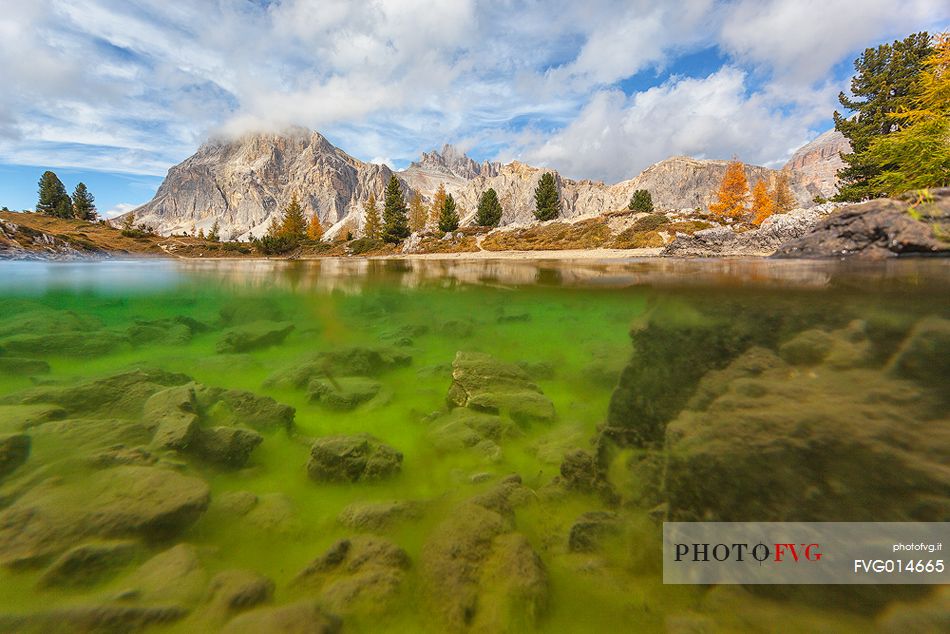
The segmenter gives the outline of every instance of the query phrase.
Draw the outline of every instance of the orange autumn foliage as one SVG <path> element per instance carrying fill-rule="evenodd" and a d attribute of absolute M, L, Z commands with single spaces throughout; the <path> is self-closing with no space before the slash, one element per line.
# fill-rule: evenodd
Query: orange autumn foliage
<path fill-rule="evenodd" d="M 754 218 L 752 222 L 756 225 L 760 225 L 763 221 L 775 212 L 775 202 L 769 192 L 766 183 L 761 179 L 756 182 L 752 192 L 752 211 Z"/>
<path fill-rule="evenodd" d="M 315 212 L 311 217 L 307 229 L 307 237 L 311 240 L 316 241 L 321 239 L 324 233 L 324 229 L 319 220 L 318 216 Z"/>
<path fill-rule="evenodd" d="M 725 218 L 740 219 L 750 211 L 746 205 L 746 200 L 749 194 L 749 188 L 742 162 L 733 159 L 728 165 L 717 195 L 717 202 L 710 205 L 710 211 L 719 216 Z"/>

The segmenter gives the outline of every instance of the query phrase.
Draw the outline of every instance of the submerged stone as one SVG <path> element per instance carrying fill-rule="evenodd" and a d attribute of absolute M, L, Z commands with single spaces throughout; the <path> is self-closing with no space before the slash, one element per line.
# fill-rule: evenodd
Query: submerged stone
<path fill-rule="evenodd" d="M 135 560 L 141 552 L 141 547 L 137 542 L 124 540 L 117 541 L 104 541 L 85 543 L 70 549 L 57 558 L 44 572 L 39 581 L 40 586 L 90 586 L 104 581 Z"/>
<path fill-rule="evenodd" d="M 218 611 L 228 616 L 251 608 L 267 602 L 272 598 L 275 587 L 274 582 L 269 578 L 252 571 L 242 570 L 226 570 L 215 575 L 210 582 L 209 593 L 209 602 L 214 610 Z"/>
<path fill-rule="evenodd" d="M 233 468 L 243 467 L 253 451 L 263 440 L 261 435 L 254 431 L 231 427 L 215 427 L 210 429 L 203 429 L 199 430 L 196 440 L 189 450 L 197 456 L 205 460 Z"/>
<path fill-rule="evenodd" d="M 319 482 L 353 482 L 385 478 L 396 474 L 400 471 L 403 457 L 401 453 L 369 434 L 331 436 L 318 439 L 311 448 L 311 455 L 307 468 L 310 478 Z"/>
<path fill-rule="evenodd" d="M 607 511 L 595 511 L 585 513 L 578 518 L 571 527 L 569 535 L 568 547 L 571 552 L 592 552 L 599 548 L 606 537 L 620 533 L 622 526 L 618 514 Z"/>
<path fill-rule="evenodd" d="M 241 390 L 214 388 L 201 388 L 198 393 L 197 397 L 208 418 L 216 423 L 230 426 L 243 425 L 262 432 L 266 432 L 279 429 L 292 430 L 296 408 L 277 402 L 272 398 Z"/>
<path fill-rule="evenodd" d="M 280 344 L 294 329 L 294 324 L 287 322 L 261 321 L 255 321 L 232 329 L 226 332 L 219 341 L 216 348 L 218 353 L 237 353 L 255 350 Z"/>
<path fill-rule="evenodd" d="M 520 424 L 526 424 L 537 421 L 552 421 L 555 415 L 553 404 L 529 378 L 525 371 L 519 366 L 500 361 L 485 353 L 458 352 L 453 363 L 453 381 L 447 397 L 449 407 L 463 407 L 493 414 L 504 414 Z"/>
<path fill-rule="evenodd" d="M 277 371 L 268 378 L 264 385 L 276 387 L 300 389 L 308 385 L 312 379 L 328 377 L 355 377 L 376 376 L 397 367 L 408 366 L 413 358 L 405 352 L 387 347 L 367 347 L 355 346 L 322 352 L 312 357 Z"/>
<path fill-rule="evenodd" d="M 45 360 L 0 356 L 0 374 L 16 376 L 43 374 L 49 373 L 51 367 Z"/>
<path fill-rule="evenodd" d="M 189 605 L 197 603 L 207 595 L 208 575 L 201 563 L 196 546 L 186 543 L 180 543 L 151 557 L 135 570 L 131 574 L 124 582 L 128 584 L 128 592 L 144 603 Z"/>
<path fill-rule="evenodd" d="M 31 442 L 30 436 L 23 434 L 0 434 L 0 480 L 1 480 L 12 473 L 26 462 L 30 454 Z"/>
<path fill-rule="evenodd" d="M 423 513 L 423 504 L 415 501 L 400 501 L 373 502 L 357 502 L 349 504 L 343 509 L 338 517 L 339 524 L 355 530 L 366 531 L 383 530 L 403 521 L 420 518 Z"/>
<path fill-rule="evenodd" d="M 304 601 L 281 606 L 255 609 L 239 615 L 227 623 L 221 631 L 222 634 L 260 634 L 264 632 L 279 632 L 289 634 L 337 634 L 341 628 L 341 622 L 338 617 L 326 614 L 314 601 Z"/>
<path fill-rule="evenodd" d="M 308 388 L 309 401 L 318 403 L 329 409 L 340 410 L 350 410 L 371 400 L 379 394 L 382 386 L 378 381 L 364 377 L 342 377 L 338 378 L 311 379 Z"/>
<path fill-rule="evenodd" d="M 80 537 L 112 537 L 135 536 L 152 539 L 165 538 L 179 533 L 197 519 L 207 507 L 210 500 L 209 487 L 201 480 L 157 467 L 123 466 L 96 472 L 79 480 L 66 482 L 50 481 L 32 488 L 0 513 L 0 565 L 9 566 L 35 565 L 66 550 Z"/>
<path fill-rule="evenodd" d="M 20 334 L 0 340 L 0 348 L 12 356 L 39 357 L 72 357 L 91 358 L 101 356 L 112 352 L 127 341 L 125 336 L 107 331 L 75 332 L 54 332 L 39 334 Z"/>
<path fill-rule="evenodd" d="M 187 615 L 187 610 L 176 605 L 156 606 L 139 606 L 108 603 L 101 605 L 75 606 L 57 609 L 26 615 L 0 615 L 0 631 L 13 632 L 20 634 L 71 634 L 77 632 L 135 632 L 144 631 L 154 626 L 170 624 L 180 620 Z"/>
<path fill-rule="evenodd" d="M 387 540 L 376 536 L 361 535 L 337 541 L 324 554 L 313 561 L 294 579 L 293 586 L 295 591 L 314 594 L 321 605 L 333 612 L 344 614 L 354 611 L 382 611 L 396 598 L 410 564 L 410 559 L 406 551 Z"/>

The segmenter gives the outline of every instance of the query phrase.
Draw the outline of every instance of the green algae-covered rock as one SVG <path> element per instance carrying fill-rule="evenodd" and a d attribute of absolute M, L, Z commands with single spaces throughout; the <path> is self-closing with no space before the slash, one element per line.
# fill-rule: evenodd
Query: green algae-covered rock
<path fill-rule="evenodd" d="M 317 481 L 340 482 L 353 482 L 385 478 L 396 474 L 400 471 L 403 458 L 401 453 L 369 434 L 341 435 L 324 437 L 316 440 L 311 449 L 311 456 L 306 468 L 310 478 Z"/>

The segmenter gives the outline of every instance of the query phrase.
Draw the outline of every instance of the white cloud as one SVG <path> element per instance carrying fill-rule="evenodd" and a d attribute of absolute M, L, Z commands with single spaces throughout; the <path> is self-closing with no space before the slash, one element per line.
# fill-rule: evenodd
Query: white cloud
<path fill-rule="evenodd" d="M 106 219 L 110 219 L 115 218 L 132 210 L 144 203 L 133 204 L 127 203 L 117 203 L 114 207 L 104 212 L 101 212 L 101 216 Z"/>
<path fill-rule="evenodd" d="M 898 10 L 887 0 L 690 0 L 676 4 L 644 0 L 551 0 L 542 3 L 410 0 L 308 0 L 205 2 L 74 0 L 5 2 L 0 26 L 0 161 L 158 174 L 187 156 L 212 131 L 235 133 L 298 124 L 320 129 L 347 151 L 361 158 L 386 157 L 398 164 L 416 158 L 420 151 L 459 139 L 509 155 L 545 162 L 572 175 L 615 179 L 673 153 L 728 156 L 734 153 L 755 161 L 778 161 L 832 110 L 840 82 L 828 77 L 828 70 L 858 49 L 950 18 L 950 12 L 937 0 L 907 0 Z M 717 46 L 733 57 L 728 66 L 704 79 L 677 78 L 638 94 L 622 95 L 617 83 L 639 72 L 665 69 L 680 55 Z"/>
<path fill-rule="evenodd" d="M 687 155 L 700 158 L 728 159 L 733 155 L 749 163 L 767 163 L 785 157 L 790 150 L 804 143 L 810 136 L 809 128 L 816 121 L 806 113 L 799 115 L 785 115 L 776 112 L 763 93 L 747 94 L 746 73 L 734 67 L 726 67 L 703 79 L 673 78 L 661 85 L 629 97 L 616 90 L 599 91 L 570 125 L 549 138 L 530 138 L 518 154 L 523 160 L 556 167 L 569 176 L 583 177 L 595 174 L 611 183 L 633 177 L 650 164 L 673 155 Z"/>

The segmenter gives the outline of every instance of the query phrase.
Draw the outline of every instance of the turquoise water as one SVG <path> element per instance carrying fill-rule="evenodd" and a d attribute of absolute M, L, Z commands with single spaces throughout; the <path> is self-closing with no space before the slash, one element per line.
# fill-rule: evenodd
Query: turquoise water
<path fill-rule="evenodd" d="M 152 627 L 156 631 L 214 631 L 243 614 L 306 600 L 341 618 L 344 631 L 774 631 L 779 618 L 784 631 L 865 631 L 885 625 L 899 607 L 885 601 L 824 603 L 730 589 L 662 585 L 659 528 L 665 513 L 686 517 L 693 511 L 682 492 L 704 487 L 664 471 L 689 462 L 667 462 L 661 428 L 667 423 L 682 425 L 698 380 L 729 366 L 755 343 L 782 358 L 783 384 L 798 385 L 828 421 L 867 415 L 867 394 L 852 386 L 872 383 L 884 391 L 918 390 L 903 414 L 945 434 L 946 365 L 901 372 L 922 322 L 939 324 L 921 353 L 947 356 L 940 333 L 950 315 L 950 266 L 927 259 L 868 265 L 758 261 L 518 262 L 324 260 L 315 262 L 110 262 L 82 264 L 0 263 L 0 364 L 0 433 L 31 436 L 30 457 L 0 479 L 0 557 L 19 548 L 41 552 L 24 565 L 9 555 L 0 571 L 0 615 L 34 615 L 86 606 L 176 606 L 180 614 Z M 223 464 L 195 451 L 162 448 L 144 436 L 123 444 L 151 456 L 140 468 L 168 470 L 208 484 L 211 502 L 157 537 L 146 528 L 97 524 L 81 509 L 64 509 L 90 526 L 65 536 L 55 520 L 23 520 L 23 510 L 48 509 L 45 487 L 79 501 L 105 468 L 88 457 L 117 448 L 114 440 L 59 435 L 64 419 L 72 430 L 146 425 L 148 398 L 163 385 L 116 396 L 89 382 L 135 369 L 157 369 L 186 376 L 174 383 L 246 391 L 295 408 L 292 428 L 257 428 L 261 441 L 242 464 Z M 505 430 L 491 449 L 442 442 L 432 433 L 448 413 L 454 361 L 458 352 L 485 353 L 553 406 L 554 416 L 524 421 L 503 405 L 497 416 Z M 313 480 L 306 471 L 312 444 L 324 436 L 368 433 L 403 454 L 398 474 L 343 483 Z M 320 358 L 318 374 L 333 392 L 354 372 L 326 354 L 356 348 L 399 358 L 364 371 L 375 393 L 351 409 L 339 409 L 311 397 L 308 388 L 268 380 L 277 373 Z M 336 542 L 367 532 L 403 551 L 409 564 L 327 571 L 318 587 L 302 588 L 297 576 Z M 613 444 L 601 457 L 598 486 L 572 486 L 561 471 L 564 455 L 579 449 L 594 455 L 602 426 L 636 425 L 667 401 L 655 443 Z M 497 514 L 504 526 L 462 554 L 468 560 L 446 563 L 445 539 L 468 540 L 452 523 L 480 495 L 495 492 L 512 473 L 522 482 Z M 118 539 L 134 541 L 136 555 L 102 567 L 94 581 L 51 585 L 43 581 L 65 552 L 83 544 Z M 274 582 L 266 597 L 223 612 L 211 597 L 215 574 L 239 568 Z M 370 530 L 341 522 L 341 512 L 350 504 L 394 500 L 417 503 L 414 513 Z M 850 323 L 851 361 L 791 360 L 796 334 L 819 330 L 836 346 Z M 168 568 L 176 590 L 151 589 L 141 567 L 180 543 L 196 547 L 188 573 Z M 583 513 L 611 511 L 611 528 L 589 548 L 572 548 L 571 531 Z M 249 426 L 214 399 L 198 406 L 199 428 Z M 462 621 L 453 616 L 453 577 L 439 577 L 467 565 L 461 590 L 476 597 Z M 287 330 L 268 342 L 221 348 L 232 332 Z M 78 404 L 54 390 L 79 384 L 94 403 Z M 776 398 L 759 403 L 765 421 L 789 403 Z M 883 428 L 900 423 L 891 408 L 873 409 Z M 778 454 L 793 473 L 808 455 Z M 934 491 L 937 519 L 946 510 L 947 489 Z M 505 559 L 509 543 L 537 558 Z M 717 332 L 738 332 L 707 355 Z M 633 385 L 642 398 L 625 400 L 617 385 Z M 240 492 L 256 510 L 235 510 L 235 492 Z M 12 622 L 25 631 L 43 629 L 29 618 Z M 926 473 L 929 484 L 942 482 L 940 473 Z M 127 622 L 113 631 L 141 629 Z M 711 407 L 701 417 L 723 416 Z"/>

